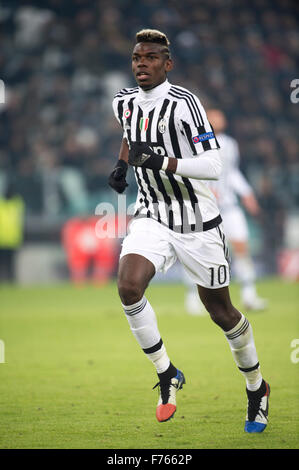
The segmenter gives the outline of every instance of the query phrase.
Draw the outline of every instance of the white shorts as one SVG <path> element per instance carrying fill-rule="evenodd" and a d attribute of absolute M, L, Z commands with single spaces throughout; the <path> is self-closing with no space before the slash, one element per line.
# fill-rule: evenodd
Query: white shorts
<path fill-rule="evenodd" d="M 247 223 L 246 218 L 242 210 L 239 206 L 235 206 L 222 211 L 221 213 L 223 220 L 223 226 L 226 237 L 228 241 L 233 241 L 248 242 L 248 227 Z"/>
<path fill-rule="evenodd" d="M 229 260 L 228 251 L 222 229 L 222 224 L 215 228 L 202 232 L 183 234 L 176 233 L 152 219 L 148 218 L 134 219 L 129 226 L 129 232 L 123 241 L 120 258 L 128 254 L 139 254 L 151 261 L 155 268 L 156 272 L 160 271 L 165 273 L 178 259 L 184 267 L 191 278 L 195 283 L 201 286 L 214 289 L 223 287 L 229 285 L 230 277 Z"/>

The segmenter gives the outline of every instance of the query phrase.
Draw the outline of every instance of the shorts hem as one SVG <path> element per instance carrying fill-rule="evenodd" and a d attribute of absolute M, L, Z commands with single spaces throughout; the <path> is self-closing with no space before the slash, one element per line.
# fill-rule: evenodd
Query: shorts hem
<path fill-rule="evenodd" d="M 155 269 L 155 273 L 157 273 L 159 271 L 159 267 L 158 267 L 150 256 L 147 256 L 147 255 L 144 251 L 135 249 L 137 250 L 130 250 L 125 252 L 121 252 L 119 258 L 120 259 L 125 256 L 131 254 L 137 254 L 144 257 L 145 258 L 152 263 Z"/>

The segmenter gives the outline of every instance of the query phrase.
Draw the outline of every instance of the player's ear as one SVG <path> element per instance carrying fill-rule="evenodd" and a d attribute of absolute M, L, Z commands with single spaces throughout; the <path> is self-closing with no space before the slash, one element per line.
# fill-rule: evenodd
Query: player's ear
<path fill-rule="evenodd" d="M 170 58 L 168 58 L 165 62 L 165 70 L 166 72 L 170 72 L 173 68 L 173 60 Z"/>

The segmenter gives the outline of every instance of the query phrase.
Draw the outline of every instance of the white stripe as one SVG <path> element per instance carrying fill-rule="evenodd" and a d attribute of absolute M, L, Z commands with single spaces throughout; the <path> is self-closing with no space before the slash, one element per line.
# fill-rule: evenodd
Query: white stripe
<path fill-rule="evenodd" d="M 206 132 L 212 131 L 199 99 L 183 88 L 179 92 L 185 95 L 181 97 L 170 96 L 169 93 L 165 94 L 165 86 L 162 96 L 155 94 L 155 98 L 148 100 L 140 94 L 138 89 L 125 89 L 120 91 L 121 96 L 116 97 L 113 103 L 113 109 L 116 114 L 118 100 L 124 100 L 124 110 L 128 108 L 128 103 L 133 97 L 133 112 L 129 119 L 131 137 L 132 141 L 136 141 L 139 125 L 138 118 L 138 105 L 142 109 L 145 120 L 153 109 L 152 120 L 149 124 L 150 132 L 142 130 L 140 134 L 142 141 L 147 141 L 150 146 L 163 155 L 163 150 L 167 156 L 175 157 L 169 127 L 169 120 L 173 103 L 177 103 L 175 110 L 174 130 L 180 155 L 184 158 L 194 158 L 184 131 L 183 120 L 190 126 L 192 135 L 198 132 L 194 124 L 190 109 L 198 124 L 202 124 L 202 119 Z M 195 180 L 189 177 L 190 186 L 199 205 L 197 212 L 201 213 L 204 221 L 210 220 L 218 215 L 219 211 L 214 198 L 208 189 L 206 183 L 200 180 Z M 167 160 L 165 159 L 162 172 L 160 170 L 160 177 L 168 197 L 171 199 L 174 218 L 174 224 L 180 226 L 182 222 L 181 217 L 181 206 L 168 177 L 165 172 Z M 191 225 L 196 223 L 189 192 L 182 177 L 178 175 L 172 175 L 173 180 L 177 183 L 176 193 L 181 191 L 188 215 L 188 220 Z M 168 212 L 165 205 L 165 199 L 151 170 L 146 170 L 151 187 L 157 197 L 161 219 L 164 224 L 168 225 Z M 140 193 L 144 199 L 143 191 L 149 204 L 148 210 L 157 215 L 157 211 L 153 207 L 154 200 L 150 193 L 148 186 L 143 177 L 142 171 L 139 167 L 136 171 L 140 179 L 139 195 L 135 207 L 137 211 L 140 207 L 143 213 L 147 213 L 139 201 Z M 161 109 L 166 98 L 169 102 L 164 115 L 166 127 L 165 132 L 159 132 L 158 125 L 161 118 Z M 203 151 L 202 142 L 195 145 L 198 152 Z M 210 139 L 211 148 L 217 148 L 215 139 Z M 187 99 L 189 107 L 185 104 Z M 135 92 L 130 94 L 129 90 Z M 157 149 L 160 145 L 162 149 Z"/>

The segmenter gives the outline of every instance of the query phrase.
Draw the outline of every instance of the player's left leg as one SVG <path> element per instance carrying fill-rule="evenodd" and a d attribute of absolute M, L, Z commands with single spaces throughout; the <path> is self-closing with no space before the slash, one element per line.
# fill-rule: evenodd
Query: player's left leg
<path fill-rule="evenodd" d="M 245 426 L 245 431 L 250 432 L 262 432 L 265 428 L 268 422 L 268 400 L 270 392 L 270 388 L 263 378 L 261 372 L 254 340 L 252 328 L 247 318 L 242 314 L 233 306 L 230 297 L 228 286 L 217 289 L 209 289 L 198 285 L 199 294 L 201 299 L 212 319 L 223 331 L 228 342 L 234 359 L 240 371 L 245 378 L 248 401 L 248 407 Z"/>
<path fill-rule="evenodd" d="M 183 235 L 179 238 L 174 235 L 174 244 L 177 256 L 190 276 L 197 283 L 201 300 L 212 319 L 223 331 L 240 372 L 245 376 L 248 400 L 248 415 L 246 419 L 245 430 L 249 432 L 260 432 L 267 426 L 268 401 L 269 389 L 262 377 L 251 326 L 248 320 L 232 304 L 228 287 L 230 282 L 229 258 L 225 235 L 220 225 L 213 229 L 203 232 Z"/>

